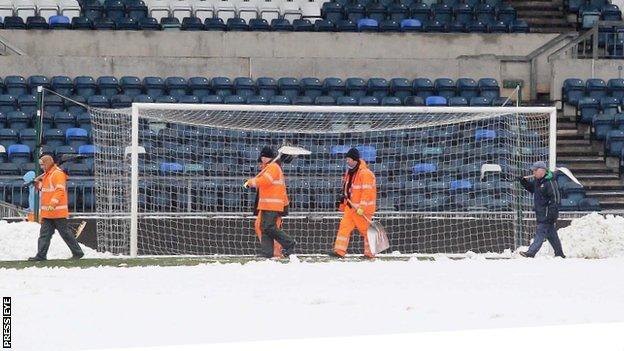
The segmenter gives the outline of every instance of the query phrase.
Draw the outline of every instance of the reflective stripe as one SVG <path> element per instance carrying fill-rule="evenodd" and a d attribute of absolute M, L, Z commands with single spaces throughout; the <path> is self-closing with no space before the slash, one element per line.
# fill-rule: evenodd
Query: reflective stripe
<path fill-rule="evenodd" d="M 50 202 L 55 204 L 59 203 L 60 200 L 56 198 L 54 198 L 50 200 Z"/>
<path fill-rule="evenodd" d="M 41 190 L 39 191 L 44 192 L 54 192 L 56 191 L 55 188 L 51 187 L 53 188 L 49 188 L 49 187 L 47 188 L 41 188 Z"/>
<path fill-rule="evenodd" d="M 264 175 L 267 179 L 270 179 L 268 180 L 272 182 L 274 181 L 273 177 L 268 173 L 270 172 L 265 172 Z"/>
<path fill-rule="evenodd" d="M 263 198 L 259 199 L 259 202 L 274 203 L 284 204 L 285 202 L 284 200 L 276 198 Z"/>
<path fill-rule="evenodd" d="M 344 237 L 340 236 L 339 236 L 336 238 L 336 242 L 348 242 L 348 239 Z"/>
<path fill-rule="evenodd" d="M 275 185 L 284 185 L 284 181 L 282 180 L 275 180 L 277 181 L 272 181 L 272 184 Z"/>
<path fill-rule="evenodd" d="M 55 208 L 51 210 L 48 210 L 48 209 L 44 207 L 45 208 L 41 208 L 41 211 L 53 211 L 65 209 L 68 209 L 68 206 L 67 205 L 63 205 L 61 206 L 55 206 Z"/>
<path fill-rule="evenodd" d="M 364 184 L 362 185 L 352 185 L 352 187 L 351 188 L 355 190 L 366 189 L 373 189 L 374 186 L 371 184 Z"/>
<path fill-rule="evenodd" d="M 54 187 L 57 189 L 63 189 L 64 191 L 65 187 L 66 186 L 59 184 Z"/>
<path fill-rule="evenodd" d="M 375 205 L 376 202 L 374 201 L 361 201 L 358 203 L 353 203 L 353 205 L 360 206 Z"/>

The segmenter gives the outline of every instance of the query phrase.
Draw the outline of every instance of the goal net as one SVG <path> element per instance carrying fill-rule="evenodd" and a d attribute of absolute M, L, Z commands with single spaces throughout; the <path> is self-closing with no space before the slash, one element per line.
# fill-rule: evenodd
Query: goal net
<path fill-rule="evenodd" d="M 256 254 L 260 245 L 254 231 L 255 190 L 242 188 L 243 182 L 259 172 L 258 157 L 262 146 L 296 145 L 310 150 L 312 155 L 302 156 L 282 165 L 290 201 L 289 215 L 284 218 L 283 229 L 296 239 L 298 254 L 324 254 L 332 249 L 341 215 L 336 206 L 346 165 L 344 155 L 352 147 L 357 147 L 362 158 L 376 175 L 378 209 L 374 217 L 387 229 L 392 250 L 404 253 L 437 253 L 496 252 L 526 244 L 533 225 L 531 194 L 520 188 L 514 177 L 529 174 L 529 165 L 538 160 L 548 161 L 551 168 L 555 163 L 555 108 L 508 108 L 284 106 L 148 104 L 134 104 L 131 110 L 91 110 L 94 142 L 98 148 L 95 159 L 96 205 L 100 218 L 97 223 L 98 249 L 117 253 L 146 255 L 211 254 L 240 255 Z M 362 242 L 360 236 L 353 233 L 349 253 L 362 253 Z"/>

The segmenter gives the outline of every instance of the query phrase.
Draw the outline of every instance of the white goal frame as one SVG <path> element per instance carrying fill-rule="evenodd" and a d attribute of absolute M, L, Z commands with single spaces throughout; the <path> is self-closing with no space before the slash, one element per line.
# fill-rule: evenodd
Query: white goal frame
<path fill-rule="evenodd" d="M 131 143 L 129 150 L 131 159 L 131 195 L 130 218 L 130 257 L 136 257 L 138 253 L 138 221 L 139 215 L 138 211 L 139 189 L 139 155 L 141 148 L 139 144 L 139 120 L 141 108 L 165 110 L 176 110 L 231 111 L 284 112 L 303 113 L 307 112 L 312 113 L 499 113 L 503 114 L 518 113 L 534 113 L 549 114 L 549 158 L 548 163 L 550 170 L 554 170 L 556 165 L 556 148 L 557 112 L 556 107 L 441 107 L 419 106 L 415 107 L 375 106 L 313 106 L 291 105 L 245 105 L 211 104 L 176 104 L 154 103 L 133 103 L 131 109 L 132 120 Z"/>

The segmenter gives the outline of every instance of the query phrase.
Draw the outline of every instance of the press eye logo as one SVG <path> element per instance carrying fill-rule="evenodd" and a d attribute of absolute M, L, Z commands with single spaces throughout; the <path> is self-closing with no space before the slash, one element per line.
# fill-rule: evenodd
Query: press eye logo
<path fill-rule="evenodd" d="M 3 317 L 2 332 L 3 336 L 2 341 L 3 349 L 7 349 L 11 348 L 11 297 L 3 297 L 3 307 L 2 311 Z"/>

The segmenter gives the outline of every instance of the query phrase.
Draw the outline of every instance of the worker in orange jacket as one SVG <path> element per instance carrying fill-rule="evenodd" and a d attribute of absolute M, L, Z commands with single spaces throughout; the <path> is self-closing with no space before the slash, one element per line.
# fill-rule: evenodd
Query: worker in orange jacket
<path fill-rule="evenodd" d="M 376 210 L 376 183 L 375 176 L 372 171 L 368 168 L 366 162 L 360 158 L 359 151 L 355 148 L 351 148 L 346 155 L 347 170 L 344 176 L 342 189 L 340 198 L 338 202 L 339 210 L 345 212 L 340 222 L 338 231 L 334 246 L 334 250 L 329 255 L 333 257 L 344 257 L 346 254 L 351 234 L 356 228 L 364 240 L 364 253 L 366 258 L 375 258 L 370 249 L 367 236 L 367 232 L 369 224 L 365 217 L 371 218 Z"/>
<path fill-rule="evenodd" d="M 41 261 L 46 260 L 51 238 L 56 229 L 72 252 L 72 259 L 80 259 L 84 254 L 72 232 L 69 230 L 68 221 L 69 214 L 68 207 L 68 199 L 66 185 L 67 175 L 55 163 L 53 158 L 49 155 L 43 155 L 38 162 L 45 173 L 35 178 L 35 186 L 40 192 L 41 196 L 40 203 L 40 216 L 41 224 L 37 255 L 28 259 L 31 261 Z"/>
<path fill-rule="evenodd" d="M 253 187 L 258 189 L 258 200 L 256 208 L 258 212 L 255 225 L 256 233 L 260 239 L 261 245 L 261 255 L 268 258 L 275 256 L 280 257 L 280 255 L 289 256 L 294 252 L 295 240 L 285 233 L 282 229 L 282 216 L 288 205 L 289 201 L 287 196 L 284 176 L 281 168 L 278 162 L 270 163 L 276 156 L 274 151 L 266 145 L 261 151 L 259 159 L 261 163 L 262 170 L 256 177 L 248 179 L 244 186 L 249 187 Z M 281 247 L 281 252 L 275 252 L 280 249 L 275 247 L 277 242 Z"/>

